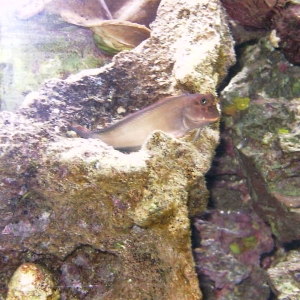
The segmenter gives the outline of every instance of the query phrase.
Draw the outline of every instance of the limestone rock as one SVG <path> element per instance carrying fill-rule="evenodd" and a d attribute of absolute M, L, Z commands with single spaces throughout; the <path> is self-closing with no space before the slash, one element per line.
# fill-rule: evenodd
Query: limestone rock
<path fill-rule="evenodd" d="M 300 262 L 300 256 L 299 251 L 294 250 L 286 254 L 286 258 L 282 261 L 269 268 L 267 272 L 268 276 L 268 280 L 278 300 L 288 299 L 295 300 L 299 299 L 300 288 L 299 281 L 298 276 L 299 278 Z"/>
<path fill-rule="evenodd" d="M 164 0 L 160 5 L 156 20 L 152 25 L 152 36 L 130 52 L 123 52 L 115 56 L 111 64 L 99 69 L 90 70 L 64 80 L 50 80 L 36 93 L 28 95 L 22 109 L 17 113 L 2 112 L 0 116 L 1 145 L 0 160 L 1 183 L 0 187 L 1 217 L 1 256 L 5 257 L 1 262 L 2 277 L 7 279 L 14 269 L 24 261 L 41 262 L 52 272 L 60 287 L 60 293 L 67 299 L 173 299 L 201 299 L 191 251 L 190 228 L 189 216 L 199 215 L 204 209 L 208 198 L 204 175 L 208 171 L 219 138 L 218 123 L 202 129 L 199 140 L 192 142 L 196 132 L 191 132 L 179 140 L 160 132 L 151 135 L 140 152 L 128 154 L 121 153 L 99 140 L 74 138 L 67 129 L 68 122 L 75 121 L 87 126 L 102 126 L 152 102 L 167 94 L 177 94 L 185 92 L 213 92 L 234 60 L 232 42 L 219 1 L 179 1 Z M 6 287 L 2 285 L 1 290 L 2 295 Z"/>
<path fill-rule="evenodd" d="M 39 265 L 31 263 L 24 263 L 16 270 L 11 279 L 8 286 L 9 288 L 8 294 L 6 299 L 9 300 L 56 300 L 60 299 L 60 295 L 55 283 L 52 278 L 52 275 L 43 267 Z"/>

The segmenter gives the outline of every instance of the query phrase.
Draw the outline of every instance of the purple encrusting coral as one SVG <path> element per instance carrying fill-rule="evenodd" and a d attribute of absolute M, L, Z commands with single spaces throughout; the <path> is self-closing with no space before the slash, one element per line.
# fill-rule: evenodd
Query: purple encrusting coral
<path fill-rule="evenodd" d="M 196 219 L 194 225 L 199 235 L 200 247 L 194 249 L 194 253 L 197 271 L 200 277 L 214 282 L 214 293 L 216 299 L 229 299 L 238 289 L 240 294 L 236 299 L 246 299 L 251 294 L 260 296 L 255 299 L 267 299 L 270 291 L 266 284 L 262 283 L 267 281 L 265 281 L 262 269 L 260 267 L 260 259 L 262 254 L 272 251 L 274 245 L 270 229 L 255 213 L 250 215 L 242 212 L 225 212 L 218 210 L 210 210 L 203 219 Z"/>

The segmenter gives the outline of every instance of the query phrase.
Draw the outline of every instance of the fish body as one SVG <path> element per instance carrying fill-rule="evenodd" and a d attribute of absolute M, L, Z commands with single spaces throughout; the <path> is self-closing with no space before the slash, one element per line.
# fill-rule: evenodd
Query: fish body
<path fill-rule="evenodd" d="M 125 117 L 116 123 L 103 129 L 91 131 L 81 126 L 70 126 L 70 129 L 75 131 L 78 135 L 84 138 L 97 138 L 119 150 L 130 151 L 134 151 L 139 149 L 150 133 L 154 131 L 159 130 L 172 135 L 177 138 L 183 136 L 186 132 L 196 128 L 199 128 L 217 120 L 219 115 L 214 95 L 210 94 L 187 94 L 165 98 L 139 111 Z"/>

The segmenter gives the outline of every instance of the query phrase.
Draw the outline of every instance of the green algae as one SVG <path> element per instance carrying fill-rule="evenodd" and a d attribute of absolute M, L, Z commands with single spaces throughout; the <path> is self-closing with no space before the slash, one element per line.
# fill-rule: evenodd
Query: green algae
<path fill-rule="evenodd" d="M 292 92 L 297 95 L 299 95 L 300 93 L 300 82 L 298 81 L 294 82 L 292 84 Z"/>
<path fill-rule="evenodd" d="M 287 134 L 291 131 L 289 129 L 285 128 L 278 128 L 277 130 L 278 134 Z"/>
<path fill-rule="evenodd" d="M 126 245 L 125 247 L 121 242 L 116 242 L 113 244 L 113 248 L 116 249 L 124 249 L 122 250 L 126 249 Z"/>
<path fill-rule="evenodd" d="M 257 238 L 254 236 L 251 236 L 243 238 L 236 240 L 238 241 L 232 242 L 229 246 L 229 248 L 232 253 L 237 255 L 240 254 L 244 253 L 244 252 L 255 248 L 258 242 Z"/>
<path fill-rule="evenodd" d="M 254 249 L 256 246 L 258 242 L 257 238 L 254 236 L 250 236 L 242 239 L 243 245 L 243 250 L 246 251 L 252 249 Z"/>
<path fill-rule="evenodd" d="M 247 112 L 247 114 L 244 114 L 240 117 L 241 121 L 235 125 L 234 130 L 238 136 L 247 136 L 252 139 L 258 141 L 264 145 L 268 140 L 272 141 L 276 140 L 279 134 L 281 135 L 286 134 L 289 126 L 293 121 L 293 115 L 289 112 L 287 108 L 283 102 L 274 102 L 269 104 L 274 112 L 275 110 L 277 114 L 271 117 L 267 112 L 267 110 L 265 107 L 258 104 L 249 105 Z"/>
<path fill-rule="evenodd" d="M 238 243 L 236 242 L 234 242 L 230 244 L 229 247 L 232 253 L 235 254 L 239 254 L 241 253 L 241 249 Z"/>
<path fill-rule="evenodd" d="M 120 52 L 122 50 L 117 50 L 117 49 L 111 47 L 105 43 L 104 39 L 99 36 L 100 35 L 94 34 L 93 35 L 93 39 L 95 44 L 98 48 L 100 50 L 109 55 L 114 55 Z M 129 48 L 125 48 L 123 50 L 132 50 Z"/>
<path fill-rule="evenodd" d="M 237 97 L 233 99 L 233 102 L 237 110 L 246 110 L 249 106 L 250 102 L 250 98 L 248 97 Z"/>
<path fill-rule="evenodd" d="M 270 226 L 272 234 L 276 237 L 279 237 L 280 235 L 277 229 L 277 225 L 273 222 L 270 222 Z"/>
<path fill-rule="evenodd" d="M 223 112 L 228 115 L 233 115 L 237 114 L 237 112 L 246 110 L 247 109 L 248 109 L 250 102 L 250 98 L 248 97 L 235 97 L 232 99 L 232 103 L 228 104 L 223 107 Z"/>

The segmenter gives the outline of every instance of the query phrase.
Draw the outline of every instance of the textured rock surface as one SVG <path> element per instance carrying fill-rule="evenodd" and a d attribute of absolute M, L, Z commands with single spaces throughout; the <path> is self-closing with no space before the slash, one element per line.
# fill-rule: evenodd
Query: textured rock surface
<path fill-rule="evenodd" d="M 288 299 L 295 300 L 299 299 L 300 287 L 299 281 L 300 263 L 300 255 L 299 251 L 291 251 L 286 254 L 285 261 L 279 262 L 267 270 L 268 278 L 269 282 L 275 292 L 278 300 Z"/>
<path fill-rule="evenodd" d="M 103 275 L 99 283 L 104 286 L 100 294 L 108 299 L 140 299 L 154 294 L 158 298 L 166 298 L 199 299 L 198 283 L 194 273 L 191 252 L 187 203 L 189 195 L 189 187 L 197 184 L 198 196 L 204 195 L 198 208 L 204 210 L 207 193 L 203 176 L 210 164 L 211 154 L 202 155 L 190 144 L 185 144 L 158 133 L 147 144 L 152 153 L 141 152 L 128 155 L 113 150 L 96 139 L 88 142 L 82 139 L 73 139 L 69 141 L 52 136 L 42 127 L 37 130 L 33 127 L 28 131 L 28 120 L 20 121 L 5 118 L 6 129 L 11 126 L 10 134 L 5 134 L 8 149 L 4 149 L 4 161 L 1 167 L 2 181 L 1 193 L 2 197 L 2 215 L 4 227 L 1 232 L 2 255 L 11 249 L 39 254 L 39 259 L 43 264 L 47 264 L 57 276 L 60 271 L 64 270 L 60 284 L 63 295 L 79 297 L 93 295 L 94 272 L 89 268 L 91 276 L 84 277 L 76 271 L 77 263 L 73 264 L 74 271 L 65 270 L 63 260 L 71 260 L 70 256 L 83 245 L 89 245 L 94 249 L 98 249 L 104 260 L 102 271 L 112 278 L 109 282 Z M 217 133 L 210 147 L 213 148 L 218 139 Z M 12 138 L 19 143 L 14 145 Z M 9 158 L 12 152 L 15 157 Z M 90 266 L 92 262 L 84 264 Z"/>
<path fill-rule="evenodd" d="M 85 125 L 103 125 L 151 102 L 166 94 L 213 91 L 226 73 L 226 68 L 234 62 L 231 39 L 218 1 L 176 1 L 166 0 L 161 3 L 151 38 L 132 51 L 118 54 L 111 64 L 101 69 L 91 70 L 65 80 L 52 80 L 36 93 L 27 96 L 23 109 L 17 114 L 1 112 L 1 184 L 0 189 L 1 213 L 1 295 L 5 294 L 9 277 L 22 262 L 36 262 L 47 267 L 58 281 L 63 299 L 201 299 L 201 294 L 199 290 L 190 247 L 190 226 L 188 215 L 197 215 L 203 211 L 207 202 L 208 194 L 203 176 L 209 168 L 218 140 L 217 124 L 204 128 L 198 141 L 192 145 L 194 132 L 179 140 L 158 132 L 151 136 L 141 152 L 124 154 L 114 150 L 99 140 L 88 140 L 66 137 L 67 125 L 70 121 L 78 121 Z"/>
<path fill-rule="evenodd" d="M 151 38 L 130 52 L 122 52 L 114 57 L 113 63 L 93 72 L 84 73 L 70 78 L 66 81 L 54 81 L 47 84 L 51 91 L 55 89 L 56 95 L 47 95 L 48 89 L 39 93 L 38 102 L 43 96 L 43 101 L 39 105 L 44 106 L 43 114 L 36 117 L 49 121 L 57 118 L 57 113 L 52 111 L 53 101 L 66 101 L 68 105 L 76 106 L 68 118 L 79 122 L 85 125 L 92 125 L 101 118 L 101 125 L 112 121 L 112 117 L 119 118 L 126 114 L 149 104 L 162 96 L 181 93 L 185 91 L 192 92 L 213 92 L 225 75 L 229 66 L 235 62 L 235 58 L 233 50 L 233 43 L 226 25 L 220 4 L 216 1 L 209 2 L 200 0 L 194 3 L 179 1 L 177 7 L 170 7 L 167 1 L 162 2 L 158 11 L 159 22 L 154 22 L 151 27 L 152 31 Z M 34 102 L 34 94 L 27 98 Z M 86 112 L 79 111 L 83 104 Z M 31 110 L 28 115 L 37 115 Z M 122 111 L 121 116 L 117 111 Z"/>
<path fill-rule="evenodd" d="M 260 267 L 260 256 L 265 253 L 271 252 L 274 246 L 270 229 L 256 214 L 247 212 L 236 211 L 209 210 L 202 219 L 197 219 L 194 224 L 200 244 L 194 250 L 194 255 L 196 263 L 196 267 L 200 280 L 200 284 L 204 293 L 204 299 L 251 299 L 252 296 L 256 299 L 268 299 L 270 292 L 263 271 Z"/>
<path fill-rule="evenodd" d="M 257 30 L 272 30 L 270 40 L 273 41 L 275 47 L 279 47 L 286 57 L 291 63 L 299 65 L 300 63 L 300 40 L 299 42 L 300 26 L 299 16 L 300 10 L 300 4 L 298 0 L 280 0 L 276 1 L 262 0 L 252 1 L 254 0 L 223 0 L 221 1 L 230 17 L 236 22 L 245 28 L 247 30 L 242 30 L 235 25 L 232 26 L 235 39 L 238 43 L 246 40 L 244 39 L 259 37 L 263 32 L 258 33 Z"/>
<path fill-rule="evenodd" d="M 246 27 L 254 29 L 270 29 L 271 25 L 272 18 L 275 13 L 274 9 L 281 5 L 281 1 L 276 1 L 273 4 L 272 1 L 258 0 L 259 1 L 245 0 L 220 0 L 226 9 L 231 18 L 235 20 L 240 24 Z"/>
<path fill-rule="evenodd" d="M 279 46 L 282 48 L 283 52 L 289 61 L 295 64 L 300 64 L 300 41 L 299 37 L 300 33 L 300 22 L 299 18 L 300 12 L 300 5 L 299 1 L 298 4 L 291 4 L 284 10 L 278 15 L 274 19 L 274 26 L 276 30 L 276 33 L 280 39 Z"/>
<path fill-rule="evenodd" d="M 104 269 L 112 278 L 110 283 L 103 288 L 103 297 L 108 292 L 107 299 L 124 299 L 148 297 L 153 293 L 159 298 L 164 298 L 199 299 L 200 295 L 191 257 L 187 201 L 190 195 L 190 205 L 200 211 L 205 208 L 207 195 L 203 175 L 210 165 L 211 153 L 200 154 L 191 144 L 186 144 L 158 133 L 149 140 L 147 148 L 151 150 L 149 156 L 144 152 L 127 155 L 113 150 L 99 141 L 93 140 L 88 143 L 82 139 L 73 139 L 67 142 L 63 139 L 59 139 L 42 127 L 29 127 L 28 120 L 21 121 L 13 120 L 7 116 L 3 122 L 11 134 L 5 134 L 4 140 L 7 148 L 3 150 L 1 198 L 2 206 L 2 218 L 1 243 L 3 256 L 11 249 L 39 254 L 41 262 L 55 266 L 56 276 L 62 267 L 62 261 L 70 256 L 81 245 L 87 245 L 100 250 L 105 259 L 112 259 L 112 263 L 105 265 Z M 77 274 L 68 274 L 62 277 L 61 290 L 69 296 L 73 293 L 80 299 L 80 294 L 88 294 L 93 282 L 76 280 Z M 215 133 L 215 140 L 210 143 L 210 151 L 206 144 L 206 151 L 212 153 L 219 136 Z M 77 282 L 78 288 L 74 291 L 64 282 Z M 46 259 L 45 255 L 53 255 L 52 259 Z M 165 282 L 165 286 L 161 287 L 160 282 Z M 19 143 L 14 145 L 12 138 Z M 190 194 L 196 192 L 197 198 Z"/>
<path fill-rule="evenodd" d="M 250 46 L 245 49 L 243 60 L 245 66 L 232 80 L 222 93 L 224 108 L 228 115 L 224 117 L 226 132 L 232 136 L 236 152 L 243 163 L 243 172 L 248 177 L 254 208 L 261 217 L 271 225 L 274 234 L 281 242 L 287 242 L 300 238 L 299 223 L 299 190 L 300 182 L 299 171 L 300 167 L 299 160 L 299 101 L 300 93 L 298 77 L 300 72 L 299 67 L 292 66 L 282 57 L 279 51 L 274 51 L 265 40 L 261 40 L 260 45 Z M 244 104 L 246 98 L 251 101 L 242 110 L 238 105 Z"/>
<path fill-rule="evenodd" d="M 6 300 L 22 300 L 43 299 L 56 300 L 60 299 L 60 295 L 57 287 L 53 280 L 52 276 L 45 268 L 33 263 L 24 263 L 16 270 L 11 279 L 9 283 L 9 290 Z"/>
<path fill-rule="evenodd" d="M 209 188 L 211 195 L 210 207 L 223 211 L 225 216 L 233 212 L 253 218 L 253 211 L 269 226 L 271 230 L 267 229 L 264 233 L 271 239 L 271 231 L 275 247 L 273 251 L 262 249 L 261 267 L 267 270 L 277 257 L 273 253 L 279 248 L 287 250 L 299 248 L 300 233 L 299 228 L 300 153 L 299 148 L 299 119 L 300 97 L 299 82 L 300 68 L 289 63 L 280 51 L 273 48 L 270 42 L 266 39 L 261 39 L 255 44 L 245 45 L 239 49 L 238 63 L 229 83 L 221 93 L 221 98 L 223 114 L 221 122 L 221 140 L 213 166 L 208 174 Z M 228 299 L 241 298 L 246 298 L 243 293 L 257 288 L 266 291 L 265 281 L 260 277 L 263 269 L 259 269 L 252 281 L 247 279 L 234 287 L 232 294 L 228 293 Z M 215 282 L 205 276 L 203 280 L 209 299 L 224 299 L 224 293 L 218 293 Z M 222 269 L 224 258 L 217 263 L 211 264 L 209 269 L 212 279 Z M 216 245 L 221 237 L 225 236 L 225 241 L 228 232 L 220 226 L 226 232 L 222 235 L 212 235 L 214 241 L 209 240 L 209 245 Z M 280 294 L 278 285 L 271 284 L 269 279 L 270 287 L 274 293 L 274 300 Z M 236 270 L 235 265 L 227 263 L 227 272 L 234 274 Z M 286 274 L 283 268 L 278 268 L 276 277 L 285 278 Z M 290 292 L 286 289 L 285 299 L 294 298 L 294 293 L 292 288 Z M 249 259 L 243 262 L 250 270 L 255 264 Z M 221 221 L 217 218 L 210 226 L 218 227 Z M 231 219 L 231 226 L 239 227 L 237 220 Z M 262 293 L 263 297 L 258 299 L 270 299 L 267 294 Z M 233 245 L 233 251 L 240 249 L 240 245 Z M 207 252 L 203 250 L 202 255 L 205 259 Z M 279 261 L 285 261 L 284 255 Z M 220 250 L 220 246 L 213 250 Z M 205 219 L 204 225 L 208 226 Z M 230 284 L 236 282 L 232 280 Z"/>
<path fill-rule="evenodd" d="M 241 22 L 254 22 L 243 25 L 266 29 L 258 31 L 247 31 L 235 22 L 230 22 L 237 45 L 251 40 L 251 43 L 237 46 L 238 62 L 230 72 L 230 77 L 221 85 L 220 90 L 227 85 L 221 92 L 221 99 L 223 115 L 221 122 L 221 140 L 211 168 L 207 176 L 210 195 L 209 210 L 200 218 L 195 219 L 194 234 L 194 255 L 202 289 L 206 300 L 224 299 L 250 299 L 254 294 L 256 299 L 298 299 L 298 256 L 294 252 L 287 254 L 291 249 L 299 249 L 300 233 L 299 229 L 300 171 L 299 131 L 300 125 L 300 98 L 299 79 L 300 68 L 291 63 L 296 61 L 287 56 L 284 49 L 292 49 L 291 55 L 298 55 L 298 19 L 293 20 L 299 5 L 299 1 L 293 1 L 295 5 L 289 4 L 283 9 L 276 9 L 272 11 L 273 23 L 262 17 L 263 9 L 257 14 L 251 15 L 257 5 L 280 5 L 281 1 L 231 1 L 223 0 L 231 5 L 234 13 L 239 15 Z M 253 243 L 255 234 L 264 236 L 261 243 Z M 267 31 L 282 25 L 282 36 L 278 40 L 279 30 Z M 245 242 L 254 248 L 245 250 Z M 249 240 L 244 234 L 251 232 Z M 256 26 L 259 20 L 263 26 Z M 246 231 L 240 230 L 245 225 Z M 265 270 L 269 270 L 267 278 Z M 283 56 L 284 52 L 289 61 Z M 284 253 L 279 257 L 278 252 Z M 243 13 L 238 6 L 242 6 Z"/>

